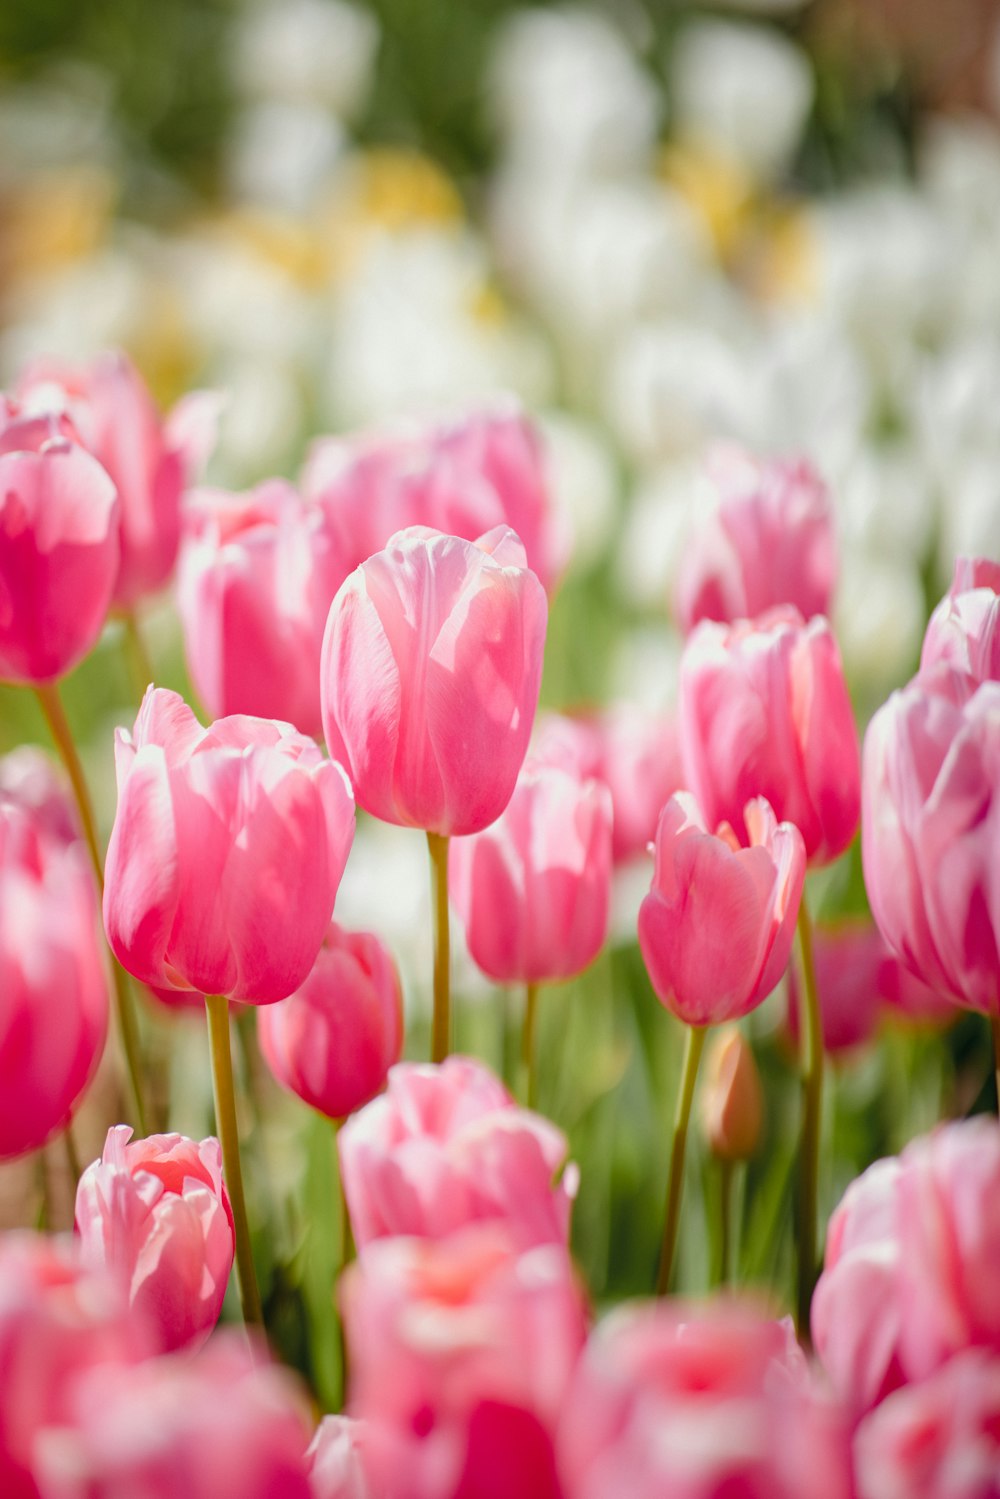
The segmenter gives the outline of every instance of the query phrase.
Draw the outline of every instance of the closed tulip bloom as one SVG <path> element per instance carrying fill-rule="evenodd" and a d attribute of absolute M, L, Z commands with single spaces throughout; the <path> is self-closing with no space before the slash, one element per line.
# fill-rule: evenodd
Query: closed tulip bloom
<path fill-rule="evenodd" d="M 738 1018 L 762 1002 L 777 984 L 788 964 L 804 879 L 805 855 L 799 830 L 788 823 L 777 824 L 769 806 L 762 798 L 747 805 L 745 819 L 750 846 L 742 849 L 730 827 L 722 825 L 716 835 L 708 831 L 693 796 L 682 792 L 671 798 L 662 811 L 656 837 L 654 879 L 640 909 L 638 935 L 643 957 L 657 996 L 670 1011 L 687 1024 L 700 1027 Z"/>
<path fill-rule="evenodd" d="M 373 1499 L 364 1464 L 363 1450 L 366 1431 L 365 1423 L 349 1416 L 328 1415 L 322 1419 L 307 1450 L 306 1459 L 312 1499 Z"/>
<path fill-rule="evenodd" d="M 781 821 L 794 823 L 802 835 L 809 865 L 826 864 L 845 850 L 857 829 L 860 804 L 860 759 L 857 735 L 837 645 L 826 619 L 818 617 L 807 623 L 790 607 L 734 626 L 704 622 L 690 635 L 681 660 L 679 713 L 687 787 L 696 795 L 710 827 L 726 821 L 739 830 L 743 807 L 752 797 L 765 797 Z"/>
<path fill-rule="evenodd" d="M 734 1024 L 713 1033 L 706 1056 L 705 1074 L 700 1099 L 700 1115 L 703 1132 L 711 1152 L 720 1159 L 729 1162 L 749 1159 L 757 1149 L 763 1124 L 764 1106 L 760 1076 L 751 1047 Z"/>
<path fill-rule="evenodd" d="M 200 490 L 188 506 L 179 566 L 178 595 L 188 667 L 197 692 L 213 717 L 241 713 L 284 719 L 311 736 L 320 734 L 320 660 L 323 634 L 331 602 L 345 574 L 336 559 L 318 506 L 306 506 L 289 484 L 273 479 L 245 495 Z"/>
<path fill-rule="evenodd" d="M 873 915 L 891 950 L 929 986 L 960 1004 L 996 1015 L 1000 998 L 1000 900 L 998 896 L 996 851 L 1000 834 L 1000 682 L 982 682 L 941 664 L 894 694 L 873 717 L 864 740 L 862 851 L 865 882 Z"/>
<path fill-rule="evenodd" d="M 56 418 L 24 418 L 8 403 L 0 403 L 0 679 L 21 684 L 49 683 L 78 664 L 97 642 L 107 616 L 119 567 L 119 502 L 114 483 L 102 466 L 71 437 L 71 428 Z"/>
<path fill-rule="evenodd" d="M 187 988 L 253 1003 L 267 1003 L 286 997 L 306 979 L 322 943 L 353 836 L 355 806 L 342 768 L 324 758 L 314 743 L 281 722 L 229 716 L 204 729 L 178 694 L 161 689 L 148 690 L 131 735 L 119 729 L 115 740 L 118 806 L 107 857 L 104 914 L 110 946 L 124 966 L 143 981 L 161 988 Z"/>
<path fill-rule="evenodd" d="M 126 1125 L 109 1128 L 102 1158 L 85 1169 L 77 1187 L 75 1224 L 86 1263 L 108 1267 L 126 1286 L 130 1304 L 139 1308 L 150 1327 L 157 1331 L 164 1351 L 202 1344 L 218 1321 L 234 1257 L 232 1214 L 222 1178 L 221 1151 L 215 1138 L 196 1142 L 178 1134 L 155 1135 L 129 1143 L 133 1131 Z"/>
<path fill-rule="evenodd" d="M 339 1134 L 341 1174 L 355 1240 L 360 1250 L 375 1239 L 400 1234 L 439 1239 L 475 1220 L 501 1220 L 521 1248 L 540 1243 L 566 1243 L 577 1176 L 575 1167 L 567 1166 L 567 1142 L 561 1132 L 544 1117 L 516 1106 L 509 1093 L 484 1065 L 457 1055 L 438 1065 L 401 1063 L 390 1070 L 387 1091 L 346 1122 Z"/>
<path fill-rule="evenodd" d="M 474 833 L 494 821 L 509 801 L 527 749 L 538 698 L 547 615 L 546 598 L 536 576 L 525 566 L 524 549 L 513 532 L 499 528 L 473 543 L 415 527 L 398 535 L 346 579 L 331 608 L 323 646 L 321 687 L 324 733 L 331 753 L 348 769 L 359 805 L 384 820 L 445 836 Z"/>
<path fill-rule="evenodd" d="M 401 987 L 393 959 L 378 938 L 366 932 L 349 932 L 332 923 L 312 970 L 302 986 L 286 999 L 258 1012 L 258 1035 L 265 1060 L 280 1083 L 311 1106 L 333 1119 L 342 1119 L 373 1098 L 385 1085 L 389 1068 L 399 1060 L 403 1036 Z"/>
<path fill-rule="evenodd" d="M 561 1499 L 553 1452 L 553 1434 L 572 1371 L 585 1338 L 585 1309 L 568 1254 L 561 1246 L 544 1245 L 520 1254 L 499 1224 L 478 1224 L 435 1243 L 400 1237 L 369 1246 L 345 1276 L 343 1299 L 351 1372 L 350 1408 L 365 1421 L 365 1457 L 375 1492 L 412 1499 L 466 1498 L 494 1494 L 530 1499 Z"/>
<path fill-rule="evenodd" d="M 607 934 L 611 878 L 612 803 L 607 786 L 596 780 L 585 780 L 556 768 L 529 762 L 519 777 L 512 798 L 498 820 L 477 835 L 456 841 L 452 849 L 449 884 L 452 901 L 464 925 L 469 952 L 482 971 L 499 983 L 544 983 L 575 976 L 598 956 Z"/>
<path fill-rule="evenodd" d="M 805 618 L 829 614 L 838 564 L 832 511 L 826 486 L 807 460 L 759 459 L 734 449 L 714 454 L 709 471 L 720 493 L 720 506 L 696 530 L 685 552 L 678 588 L 677 610 L 682 631 L 689 633 L 701 620 L 728 621 L 756 617 L 779 605 L 794 605 Z"/>
<path fill-rule="evenodd" d="M 978 680 L 1000 680 L 1000 564 L 983 558 L 961 558 L 957 560 L 951 590 L 935 609 L 927 626 L 921 657 L 922 673 L 941 661 L 966 672 Z"/>

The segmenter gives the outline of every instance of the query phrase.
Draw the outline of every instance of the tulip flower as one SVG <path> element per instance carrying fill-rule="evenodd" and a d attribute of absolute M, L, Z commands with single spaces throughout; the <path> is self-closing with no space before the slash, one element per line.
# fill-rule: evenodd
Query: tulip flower
<path fill-rule="evenodd" d="M 364 1423 L 348 1416 L 325 1416 L 319 1424 L 307 1451 L 306 1458 L 312 1499 L 373 1499 L 364 1464 L 363 1452 L 366 1429 Z"/>
<path fill-rule="evenodd" d="M 309 736 L 320 734 L 320 659 L 323 635 L 331 602 L 345 574 L 317 506 L 305 506 L 290 485 L 274 479 L 243 496 L 214 491 L 198 491 L 186 510 L 185 535 L 179 562 L 178 599 L 189 671 L 197 692 L 213 717 L 242 712 L 287 720 Z"/>
<path fill-rule="evenodd" d="M 718 1280 L 723 1286 L 730 1279 L 732 1258 L 733 1176 L 737 1163 L 748 1160 L 757 1148 L 762 1130 L 764 1109 L 761 1081 L 751 1048 L 736 1025 L 726 1025 L 713 1034 L 706 1058 L 706 1074 L 700 1097 L 700 1116 L 703 1133 L 709 1149 L 716 1160 L 720 1190 Z"/>
<path fill-rule="evenodd" d="M 197 1143 L 178 1134 L 156 1135 L 130 1143 L 132 1129 L 121 1125 L 109 1129 L 102 1158 L 86 1168 L 77 1186 L 75 1223 L 85 1261 L 94 1265 L 105 1265 L 124 1282 L 131 1306 L 139 1306 L 149 1325 L 156 1329 L 164 1351 L 201 1345 L 218 1321 L 235 1253 L 231 1207 L 222 1179 L 222 1160 L 218 1142 L 210 1138 Z"/>
<path fill-rule="evenodd" d="M 978 681 L 1000 679 L 1000 564 L 987 559 L 962 557 L 957 560 L 950 591 L 935 609 L 928 624 L 921 653 L 921 673 L 925 673 L 941 661 L 972 676 Z"/>
<path fill-rule="evenodd" d="M 263 1055 L 277 1081 L 308 1104 L 334 1120 L 343 1119 L 374 1097 L 384 1087 L 390 1067 L 399 1060 L 403 1037 L 401 985 L 392 958 L 380 940 L 370 933 L 345 931 L 332 922 L 314 966 L 304 983 L 287 999 L 258 1011 L 258 1035 Z"/>

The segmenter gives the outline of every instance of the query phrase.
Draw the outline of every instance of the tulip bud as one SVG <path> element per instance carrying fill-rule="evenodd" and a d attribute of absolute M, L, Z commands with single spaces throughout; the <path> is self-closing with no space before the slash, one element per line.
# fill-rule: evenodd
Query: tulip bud
<path fill-rule="evenodd" d="M 960 558 L 956 563 L 953 581 L 948 594 L 936 607 L 927 626 L 921 657 L 921 673 L 943 661 L 979 680 L 1000 679 L 1000 564 L 981 558 Z"/>
<path fill-rule="evenodd" d="M 702 1127 L 711 1151 L 725 1162 L 747 1160 L 756 1150 L 763 1124 L 763 1099 L 760 1078 L 752 1050 L 736 1026 L 724 1026 L 713 1034 L 706 1054 L 705 1071 L 700 1100 Z"/>

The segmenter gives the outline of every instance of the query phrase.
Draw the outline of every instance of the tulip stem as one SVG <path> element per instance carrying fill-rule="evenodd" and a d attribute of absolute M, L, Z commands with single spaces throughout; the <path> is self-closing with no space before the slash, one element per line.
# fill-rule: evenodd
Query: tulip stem
<path fill-rule="evenodd" d="M 253 1259 L 245 1202 L 240 1156 L 230 1042 L 229 1005 L 226 996 L 207 995 L 206 1000 L 216 1119 L 223 1158 L 224 1175 L 233 1215 L 237 1273 L 243 1317 L 246 1324 L 263 1325 L 263 1318 Z"/>
<path fill-rule="evenodd" d="M 68 1121 L 63 1133 L 65 1151 L 69 1170 L 75 1188 L 82 1174 L 80 1161 L 71 1125 Z"/>
<path fill-rule="evenodd" d="M 688 1026 L 686 1035 L 681 1077 L 676 1108 L 669 1168 L 663 1240 L 656 1289 L 657 1296 L 665 1296 L 669 1289 L 680 1216 L 687 1134 L 698 1069 L 706 1035 L 706 1027 Z"/>
<path fill-rule="evenodd" d="M 134 609 L 127 609 L 121 616 L 124 632 L 125 653 L 128 661 L 129 671 L 140 705 L 148 687 L 154 683 L 155 675 L 151 659 Z"/>
<path fill-rule="evenodd" d="M 449 1055 L 451 1022 L 450 1011 L 450 949 L 448 887 L 448 862 L 449 838 L 428 831 L 427 836 L 431 865 L 432 900 L 434 913 L 433 1009 L 432 1060 L 436 1063 L 443 1061 Z"/>
<path fill-rule="evenodd" d="M 534 1109 L 536 1103 L 537 1076 L 535 1058 L 536 1054 L 536 1037 L 539 984 L 530 982 L 526 984 L 522 1037 L 522 1065 L 525 1078 L 525 1095 L 527 1106 Z"/>
<path fill-rule="evenodd" d="M 55 682 L 36 685 L 34 690 L 56 748 L 69 777 L 100 893 L 104 891 L 104 868 L 97 837 L 93 807 L 83 770 L 68 721 Z M 142 1136 L 148 1133 L 142 1083 L 137 1026 L 127 976 L 112 955 L 112 971 L 118 1027 L 127 1070 L 136 1120 Z"/>
<path fill-rule="evenodd" d="M 994 1061 L 997 1095 L 997 1104 L 998 1114 L 1000 1114 L 1000 1015 L 992 1013 L 990 1017 L 991 1032 L 993 1041 Z"/>
<path fill-rule="evenodd" d="M 718 1284 L 723 1287 L 728 1285 L 732 1276 L 732 1218 L 734 1162 L 724 1159 L 719 1161 L 720 1203 L 720 1244 Z"/>
<path fill-rule="evenodd" d="M 816 1230 L 824 1051 L 821 1019 L 814 967 L 811 924 L 805 899 L 803 894 L 797 921 L 804 994 L 801 1029 L 802 1120 L 798 1205 L 798 1257 L 797 1328 L 800 1339 L 808 1340 L 810 1332 L 810 1308 L 817 1270 Z"/>

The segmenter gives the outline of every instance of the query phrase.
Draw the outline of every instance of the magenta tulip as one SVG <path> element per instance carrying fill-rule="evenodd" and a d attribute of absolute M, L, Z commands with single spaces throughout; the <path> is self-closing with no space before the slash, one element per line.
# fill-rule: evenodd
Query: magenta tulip
<path fill-rule="evenodd" d="M 496 819 L 509 800 L 527 749 L 538 698 L 547 613 L 544 591 L 525 563 L 523 548 L 514 533 L 499 528 L 473 543 L 414 527 L 400 533 L 349 577 L 334 600 L 324 638 L 321 684 L 324 732 L 330 751 L 349 771 L 359 805 L 385 821 L 421 828 L 441 836 L 473 834 Z"/>
<path fill-rule="evenodd" d="M 810 865 L 826 864 L 845 850 L 857 830 L 860 801 L 860 762 L 857 735 L 837 646 L 827 621 L 818 617 L 806 624 L 796 610 L 788 607 L 753 621 L 727 625 L 705 622 L 690 635 L 682 657 L 680 677 L 680 725 L 687 784 L 700 803 L 709 828 L 726 821 L 741 834 L 742 809 L 751 798 L 764 796 L 781 821 L 794 823 L 801 831 Z"/>
<path fill-rule="evenodd" d="M 133 1130 L 123 1124 L 109 1129 L 102 1158 L 85 1169 L 77 1188 L 75 1222 L 85 1263 L 108 1267 L 126 1286 L 131 1305 L 139 1307 L 149 1326 L 156 1329 L 165 1351 L 202 1344 L 218 1321 L 234 1257 L 232 1214 L 222 1177 L 221 1152 L 217 1141 L 210 1138 L 197 1143 L 178 1134 L 156 1135 L 129 1143 Z"/>
<path fill-rule="evenodd" d="M 685 1023 L 699 1027 L 739 1018 L 764 1000 L 779 981 L 788 963 L 804 878 L 805 860 L 802 838 L 794 825 L 777 823 L 769 806 L 761 799 L 746 807 L 746 826 L 750 847 L 741 848 L 728 825 L 715 834 L 708 832 L 692 795 L 678 792 L 664 807 L 657 830 L 653 881 L 639 914 L 639 943 L 653 985 L 659 1000 Z"/>
<path fill-rule="evenodd" d="M 300 988 L 280 1003 L 259 1010 L 258 1035 L 265 1060 L 280 1083 L 312 1107 L 334 1119 L 344 1118 L 374 1097 L 384 1087 L 390 1066 L 399 1061 L 403 1037 L 401 984 L 391 956 L 379 939 L 370 933 L 346 931 L 333 922 L 310 974 Z"/>
<path fill-rule="evenodd" d="M 107 856 L 104 913 L 109 942 L 123 966 L 145 982 L 163 988 L 188 988 L 254 1003 L 268 1003 L 285 997 L 306 980 L 322 944 L 353 835 L 354 804 L 344 772 L 286 723 L 232 716 L 204 729 L 180 697 L 160 688 L 147 691 L 132 736 L 119 729 L 115 740 L 119 803 Z"/>
<path fill-rule="evenodd" d="M 921 672 L 925 672 L 938 663 L 943 662 L 968 673 L 978 680 L 1000 680 L 1000 563 L 980 558 L 961 558 L 957 560 L 951 590 L 935 609 L 927 626 L 921 657 Z"/>

